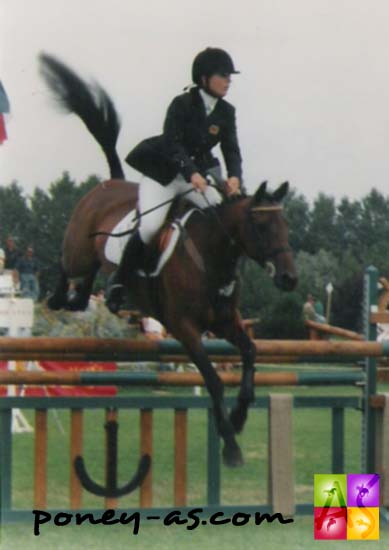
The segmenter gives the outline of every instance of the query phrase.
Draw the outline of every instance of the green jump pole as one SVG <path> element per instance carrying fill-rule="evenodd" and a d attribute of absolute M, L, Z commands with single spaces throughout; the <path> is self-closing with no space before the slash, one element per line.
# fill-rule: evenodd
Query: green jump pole
<path fill-rule="evenodd" d="M 142 373 L 109 371 L 96 372 L 84 371 L 64 371 L 55 372 L 41 371 L 0 371 L 0 385 L 84 385 L 151 386 L 163 385 L 168 386 L 190 386 L 204 385 L 204 379 L 200 373 L 151 372 Z M 281 386 L 304 385 L 310 386 L 323 385 L 343 385 L 364 384 L 365 378 L 362 372 L 352 372 L 348 371 L 312 372 L 293 372 L 255 373 L 254 382 L 256 386 Z M 241 381 L 241 374 L 235 373 L 223 373 L 219 376 L 226 386 L 239 386 Z"/>
<path fill-rule="evenodd" d="M 75 360 L 94 361 L 98 360 L 111 361 L 158 361 L 168 360 L 172 357 L 179 356 L 180 360 L 186 360 L 187 354 L 182 346 L 177 340 L 164 340 L 157 342 L 138 340 L 83 338 L 17 338 L 1 337 L 0 342 L 0 360 L 45 360 L 71 361 Z M 366 357 L 376 357 L 389 356 L 389 342 L 363 341 L 304 341 L 282 340 L 254 340 L 257 358 L 275 357 L 290 357 L 308 362 L 314 357 L 319 358 L 323 361 L 328 357 L 345 357 L 349 360 L 362 359 Z M 224 340 L 204 340 L 203 345 L 210 357 L 239 357 L 239 349 Z"/>
<path fill-rule="evenodd" d="M 377 386 L 376 380 L 377 374 L 377 362 L 375 357 L 371 356 L 365 358 L 366 383 L 364 389 L 364 400 L 362 420 L 362 471 L 368 473 L 374 473 L 376 461 L 375 458 L 375 449 L 376 411 L 370 405 L 370 397 L 376 394 Z M 375 343 L 377 336 L 377 328 L 376 324 L 371 322 L 371 313 L 377 312 L 378 302 L 378 271 L 373 265 L 366 269 L 364 280 L 364 326 L 365 338 L 371 343 Z"/>

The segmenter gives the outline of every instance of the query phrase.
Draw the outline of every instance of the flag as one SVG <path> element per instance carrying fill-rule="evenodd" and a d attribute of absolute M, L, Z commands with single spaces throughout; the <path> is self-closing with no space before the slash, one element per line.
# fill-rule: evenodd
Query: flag
<path fill-rule="evenodd" d="M 10 106 L 9 101 L 6 92 L 0 80 L 0 145 L 7 139 L 6 127 L 5 126 L 4 114 L 9 113 L 10 111 Z"/>

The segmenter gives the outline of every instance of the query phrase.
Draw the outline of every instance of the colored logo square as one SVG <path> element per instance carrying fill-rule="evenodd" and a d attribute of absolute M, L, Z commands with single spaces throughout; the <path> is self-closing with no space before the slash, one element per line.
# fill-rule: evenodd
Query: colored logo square
<path fill-rule="evenodd" d="M 347 508 L 341 507 L 314 507 L 314 540 L 347 540 Z"/>
<path fill-rule="evenodd" d="M 379 474 L 347 474 L 347 507 L 379 507 L 380 503 L 379 482 Z"/>
<path fill-rule="evenodd" d="M 314 507 L 347 507 L 347 478 L 346 474 L 314 474 Z"/>
<path fill-rule="evenodd" d="M 349 507 L 347 510 L 348 519 L 347 524 L 347 540 L 379 540 L 379 507 L 373 507 L 370 508 L 366 507 L 361 508 L 357 507 Z"/>

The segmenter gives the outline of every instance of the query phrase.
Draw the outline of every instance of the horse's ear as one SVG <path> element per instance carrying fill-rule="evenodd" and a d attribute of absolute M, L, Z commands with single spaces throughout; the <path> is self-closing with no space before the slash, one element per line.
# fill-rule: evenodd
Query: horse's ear
<path fill-rule="evenodd" d="M 256 203 L 260 203 L 264 198 L 266 193 L 267 181 L 263 181 L 260 185 L 257 191 L 255 192 L 254 197 L 254 202 Z"/>
<path fill-rule="evenodd" d="M 279 202 L 285 197 L 288 192 L 289 188 L 289 182 L 287 181 L 283 183 L 282 183 L 279 188 L 275 190 L 272 197 L 274 201 Z"/>

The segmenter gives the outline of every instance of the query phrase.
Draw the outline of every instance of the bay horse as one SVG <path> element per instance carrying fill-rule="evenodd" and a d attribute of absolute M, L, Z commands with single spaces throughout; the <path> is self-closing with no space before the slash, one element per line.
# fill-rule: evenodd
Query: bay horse
<path fill-rule="evenodd" d="M 135 274 L 128 281 L 128 287 L 135 302 L 142 312 L 157 318 L 176 339 L 180 341 L 203 376 L 212 401 L 217 430 L 224 441 L 223 454 L 224 464 L 236 467 L 244 462 L 235 434 L 241 431 L 246 419 L 249 405 L 254 399 L 253 377 L 254 373 L 255 347 L 243 328 L 238 307 L 239 286 L 237 274 L 239 257 L 248 256 L 262 266 L 271 261 L 274 266 L 274 284 L 287 292 L 295 288 L 297 280 L 292 251 L 288 243 L 288 229 L 280 202 L 288 192 L 287 182 L 270 194 L 264 182 L 252 196 L 240 196 L 204 210 L 190 218 L 185 233 L 158 277 L 152 279 Z M 81 309 L 86 307 L 95 275 L 100 268 L 109 273 L 117 267 L 107 260 L 104 251 L 107 236 L 100 233 L 110 233 L 119 221 L 136 206 L 138 185 L 126 182 L 116 148 L 120 126 L 113 102 L 105 91 L 97 84 L 89 85 L 59 60 L 41 53 L 40 66 L 45 80 L 65 109 L 78 115 L 103 149 L 110 169 L 110 179 L 99 184 L 83 198 L 76 207 L 65 232 L 62 253 L 60 282 L 47 304 L 53 309 L 66 308 Z M 228 416 L 223 397 L 223 385 L 209 359 L 202 342 L 202 334 L 209 330 L 218 337 L 226 339 L 240 349 L 243 372 L 236 405 Z M 69 304 L 67 297 L 68 278 L 78 278 L 82 281 L 78 288 L 78 302 Z M 186 238 L 190 240 L 191 248 L 184 246 Z M 196 250 L 196 255 L 191 254 L 189 249 Z"/>

